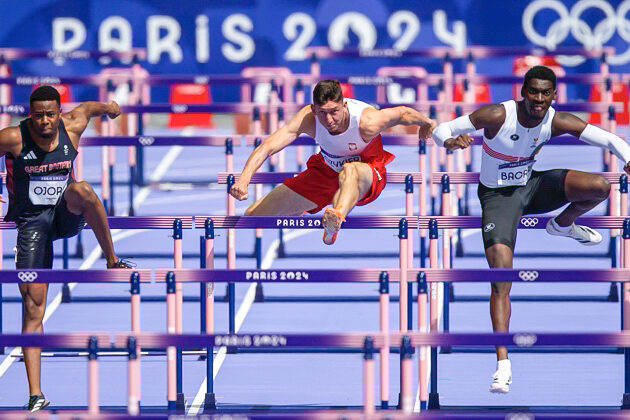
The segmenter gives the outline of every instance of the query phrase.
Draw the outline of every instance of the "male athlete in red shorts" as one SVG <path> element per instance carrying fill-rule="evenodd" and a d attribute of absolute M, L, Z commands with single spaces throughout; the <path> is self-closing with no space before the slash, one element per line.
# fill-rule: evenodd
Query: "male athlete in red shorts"
<path fill-rule="evenodd" d="M 394 159 L 393 155 L 383 150 L 381 131 L 396 125 L 419 125 L 419 137 L 424 139 L 430 137 L 437 123 L 422 114 L 408 107 L 402 106 L 377 110 L 365 103 L 356 100 L 343 98 L 341 86 L 337 80 L 323 80 L 316 85 L 313 92 L 313 105 L 305 106 L 284 126 L 272 134 L 256 148 L 248 160 L 239 179 L 233 186 L 230 192 L 237 200 L 248 199 L 248 185 L 253 175 L 267 158 L 285 148 L 303 133 L 315 138 L 322 151 L 309 158 L 306 171 L 278 186 L 246 210 L 245 215 L 268 216 L 297 216 L 308 212 L 313 214 L 332 203 L 333 208 L 328 208 L 323 216 L 324 244 L 333 244 L 343 221 L 355 205 L 365 205 L 375 200 L 386 185 L 386 166 Z"/>

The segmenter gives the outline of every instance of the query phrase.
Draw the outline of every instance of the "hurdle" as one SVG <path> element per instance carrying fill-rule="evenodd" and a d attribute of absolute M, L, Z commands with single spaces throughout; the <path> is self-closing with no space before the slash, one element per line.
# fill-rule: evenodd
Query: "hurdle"
<path fill-rule="evenodd" d="M 437 217 L 418 217 L 418 228 L 425 227 L 429 229 L 430 242 L 429 246 L 430 254 L 431 268 L 438 268 L 439 264 L 438 249 L 438 229 L 467 228 L 478 228 L 481 223 L 481 216 L 461 216 L 457 217 L 447 216 L 439 216 Z M 626 240 L 630 238 L 630 219 L 620 216 L 589 216 L 577 218 L 576 222 L 593 228 L 624 229 L 621 261 L 622 261 L 624 269 L 630 260 L 627 254 L 630 249 Z M 519 229 L 542 229 L 552 217 L 546 216 L 525 216 L 520 219 Z M 431 309 L 431 322 L 437 324 L 437 289 L 438 283 L 431 283 Z M 629 324 L 625 318 L 629 310 L 623 306 L 630 294 L 624 294 L 621 303 L 620 329 L 625 330 Z M 444 295 L 443 328 L 445 332 L 449 331 L 450 322 L 449 301 Z M 445 268 L 451 267 L 444 257 L 441 265 Z M 621 269 L 610 269 L 616 272 L 625 272 Z M 487 272 L 492 273 L 501 269 L 492 269 Z M 448 250 L 448 244 L 444 244 L 444 251 Z M 447 348 L 442 352 L 449 352 Z M 443 253 L 443 257 L 449 254 Z"/>
<path fill-rule="evenodd" d="M 173 257 L 175 266 L 180 265 L 183 258 L 182 245 L 183 229 L 193 229 L 193 218 L 190 216 L 137 216 L 133 217 L 111 216 L 107 218 L 111 229 L 173 229 L 173 234 L 174 252 Z M 130 298 L 110 296 L 108 297 L 98 296 L 72 296 L 69 284 L 73 281 L 63 282 L 62 293 L 62 303 L 77 302 L 126 302 Z M 0 231 L 7 229 L 15 229 L 15 224 L 12 222 L 2 222 L 0 224 Z M 67 248 L 64 248 L 65 256 L 63 261 L 64 273 L 72 271 L 73 270 L 67 270 L 69 263 Z M 4 298 L 0 299 L 0 313 L 1 311 L 1 303 L 16 302 L 22 302 L 21 298 Z M 152 298 L 143 298 L 144 301 L 165 301 L 160 297 L 154 297 Z M 84 226 L 89 230 L 89 225 Z"/>
<path fill-rule="evenodd" d="M 199 281 L 195 278 L 208 278 L 221 270 L 208 270 L 214 267 L 214 228 L 233 230 L 238 229 L 272 229 L 285 226 L 289 226 L 301 229 L 321 228 L 321 218 L 315 217 L 223 216 L 214 217 L 202 216 L 195 216 L 195 226 L 206 229 L 205 240 L 205 270 L 199 271 L 204 277 L 184 277 L 185 281 Z M 391 216 L 369 217 L 356 216 L 347 219 L 344 228 L 357 229 L 368 227 L 386 229 L 398 228 L 399 245 L 400 291 L 399 297 L 400 331 L 407 331 L 412 322 L 412 315 L 411 306 L 413 301 L 410 297 L 410 286 L 407 280 L 406 272 L 411 265 L 411 257 L 409 253 L 408 228 L 416 229 L 415 217 L 410 218 Z M 225 277 L 223 281 L 227 282 L 228 318 L 228 331 L 233 334 L 236 330 L 235 319 L 235 281 L 230 281 L 234 274 L 243 271 L 235 270 L 236 264 L 235 236 L 230 236 L 228 240 L 228 268 L 225 272 Z M 203 293 L 206 301 L 203 305 L 201 317 L 205 322 L 206 331 L 214 331 L 214 319 L 210 312 L 213 308 L 214 294 L 213 280 L 207 280 L 213 286 L 208 286 Z M 244 280 L 249 283 L 258 283 L 266 280 L 259 277 Z M 163 271 L 156 271 L 157 281 L 165 278 Z M 382 293 L 388 293 L 389 287 L 381 285 Z M 383 295 L 378 299 L 383 306 Z M 257 270 L 261 273 L 274 270 Z M 177 281 L 182 278 L 180 274 Z M 387 325 L 384 320 L 382 325 Z"/>
<path fill-rule="evenodd" d="M 625 332 L 615 333 L 550 334 L 526 333 L 462 334 L 437 334 L 437 325 L 431 322 L 431 334 L 427 334 L 422 331 L 416 336 L 410 336 L 415 346 L 431 346 L 431 363 L 430 392 L 427 396 L 427 388 L 421 388 L 421 396 L 429 409 L 440 409 L 439 396 L 437 385 L 438 366 L 437 347 L 474 346 L 490 345 L 497 346 L 517 346 L 512 350 L 523 349 L 531 350 L 541 348 L 573 346 L 585 346 L 602 350 L 622 348 L 625 356 L 624 371 L 625 384 L 621 408 L 626 410 L 630 405 L 630 354 L 628 350 L 628 336 Z M 427 302 L 427 283 L 435 284 L 445 282 L 469 281 L 478 282 L 561 282 L 573 281 L 590 282 L 627 282 L 630 277 L 630 269 L 582 270 L 493 269 L 466 270 L 462 269 L 430 269 L 428 270 L 409 270 L 417 275 L 419 295 L 418 299 Z M 427 376 L 426 365 L 419 363 L 419 384 L 425 384 Z M 566 353 L 576 349 L 567 348 Z"/>
<path fill-rule="evenodd" d="M 0 270 L 0 284 L 21 282 L 28 283 L 90 283 L 111 282 L 116 283 L 127 282 L 131 282 L 131 298 L 126 298 L 120 301 L 132 302 L 133 312 L 139 314 L 139 308 L 140 298 L 139 293 L 140 283 L 148 283 L 151 279 L 151 271 L 147 269 L 121 270 L 64 270 L 42 269 L 20 269 L 16 270 Z M 2 302 L 22 302 L 22 298 L 10 299 L 4 298 L 0 304 L 0 321 L 2 320 Z M 130 273 L 137 272 L 139 277 L 133 276 L 130 280 Z M 93 301 L 89 299 L 85 300 L 74 298 L 80 301 Z M 0 323 L 0 334 L 2 324 Z M 6 221 L 1 224 L 8 224 Z M 5 226 L 0 226 L 1 230 Z"/>
<path fill-rule="evenodd" d="M 380 334 L 387 338 L 389 334 L 389 289 L 390 273 L 392 280 L 400 283 L 401 297 L 405 294 L 406 267 L 399 270 L 376 269 L 346 270 L 298 269 L 282 269 L 270 270 L 214 269 L 210 270 L 186 269 L 177 270 L 159 269 L 155 270 L 157 282 L 166 282 L 170 300 L 167 300 L 168 314 L 174 314 L 173 292 L 175 283 L 184 282 L 198 282 L 209 284 L 216 282 L 239 283 L 268 282 L 276 283 L 339 282 L 379 283 L 380 303 Z M 182 372 L 181 365 L 175 365 L 174 358 L 169 360 L 169 403 L 179 408 L 183 407 Z M 389 407 L 389 359 L 390 347 L 386 342 L 380 350 L 381 360 L 381 408 L 385 409 Z M 208 366 L 206 395 L 204 400 L 206 409 L 216 407 L 212 374 L 212 367 Z M 405 304 L 400 306 L 400 331 L 407 331 L 411 326 L 411 321 Z M 247 352 L 251 349 L 239 349 L 237 345 L 226 344 L 230 353 Z M 209 333 L 214 332 L 214 316 L 209 312 L 207 327 Z M 317 352 L 337 352 L 339 349 L 322 347 Z M 212 364 L 212 348 L 207 348 L 208 358 Z M 169 331 L 172 330 L 173 316 L 169 315 Z M 232 322 L 229 327 L 231 336 L 235 334 Z M 306 349 L 295 349 L 294 352 L 313 352 Z M 212 302 L 212 296 L 208 295 L 209 301 Z"/>
<path fill-rule="evenodd" d="M 439 173 L 432 173 L 431 184 L 441 184 L 443 193 L 442 198 L 442 216 L 449 216 L 451 199 L 450 194 L 450 184 L 473 184 L 479 182 L 479 173 Z M 628 200 L 627 201 L 628 179 L 626 173 L 608 172 L 595 174 L 603 177 L 613 185 L 619 185 L 619 200 L 614 190 L 611 195 L 611 203 L 609 207 L 610 216 L 627 216 Z M 602 255 L 611 258 L 611 268 L 618 267 L 617 248 L 617 229 L 610 229 L 610 241 L 607 254 Z M 612 283 L 608 295 L 604 297 L 594 296 L 580 298 L 580 300 L 618 302 L 619 296 L 616 284 Z M 449 301 L 478 301 L 483 299 L 472 297 L 455 297 L 451 285 L 446 285 L 445 291 L 445 299 Z M 461 257 L 465 256 L 461 234 L 461 229 L 458 229 L 458 240 L 455 255 Z M 568 296 L 558 296 L 554 297 L 545 297 L 545 301 L 564 301 L 576 299 Z M 543 297 L 527 296 L 515 297 L 515 301 L 538 301 Z M 560 144 L 574 144 L 575 138 L 568 136 L 560 136 L 559 140 L 564 142 Z M 461 195 L 458 199 L 458 215 L 463 213 L 461 201 Z M 452 251 L 449 250 L 450 265 L 452 265 Z M 450 246 L 451 235 L 449 231 L 447 236 Z M 620 214 L 617 213 L 619 201 Z"/>
<path fill-rule="evenodd" d="M 20 270 L 0 270 L 0 285 L 7 283 L 23 283 L 27 284 L 42 283 L 130 283 L 130 300 L 131 305 L 130 328 L 135 333 L 140 333 L 141 329 L 140 290 L 141 283 L 151 283 L 151 270 L 144 269 L 134 270 L 65 270 L 61 271 L 48 269 L 22 269 Z M 134 384 L 134 394 L 140 401 L 139 384 Z M 0 338 L 2 330 L 2 306 L 0 301 Z M 139 361 L 131 364 L 130 369 L 140 369 Z M 90 392 L 91 401 L 94 397 Z"/>
<path fill-rule="evenodd" d="M 387 175 L 387 182 L 393 184 L 405 184 L 405 216 L 409 217 L 413 215 L 413 200 L 414 184 L 419 184 L 420 187 L 419 202 L 420 215 L 426 214 L 426 186 L 421 172 L 413 172 L 409 173 L 401 172 L 389 172 Z M 257 172 L 252 177 L 249 184 L 255 184 L 256 190 L 260 184 L 278 184 L 298 175 L 300 173 L 294 172 Z M 240 177 L 240 173 L 219 172 L 218 177 L 218 184 L 227 184 L 227 193 L 229 194 L 232 186 Z M 262 231 L 258 228 L 255 233 L 255 249 L 254 253 L 256 257 L 257 267 L 260 268 L 262 261 Z M 426 254 L 425 243 L 425 236 L 420 233 L 420 260 L 422 265 Z M 280 238 L 280 244 L 278 252 L 278 256 L 282 258 L 288 257 L 283 244 L 282 238 Z M 414 257 L 413 238 L 409 239 L 409 251 L 412 261 Z M 308 138 L 301 138 L 300 144 L 309 142 Z M 406 141 L 408 139 L 396 137 L 396 140 Z M 260 289 L 260 299 L 265 299 Z M 420 166 L 424 163 L 421 156 Z M 228 199 L 232 198 L 228 195 Z M 228 211 L 228 215 L 232 215 Z"/>
<path fill-rule="evenodd" d="M 203 146 L 224 147 L 225 159 L 225 166 L 227 171 L 233 170 L 233 149 L 241 145 L 241 137 L 221 136 L 191 136 L 187 137 L 175 136 L 155 136 L 140 135 L 136 136 L 117 136 L 85 137 L 81 139 L 82 146 L 125 146 L 138 148 L 172 146 L 177 145 L 190 147 L 191 146 Z M 129 205 L 128 214 L 132 217 L 135 213 L 134 202 L 134 185 L 137 185 L 137 179 L 135 175 L 140 170 L 136 165 L 129 165 L 130 172 L 127 184 L 129 191 Z M 191 181 L 190 184 L 207 185 L 214 180 L 210 179 L 207 182 Z M 155 182 L 151 181 L 139 185 L 157 186 Z M 110 183 L 110 187 L 113 191 L 113 183 Z M 105 176 L 104 171 L 101 176 Z"/>
<path fill-rule="evenodd" d="M 208 349 L 207 370 L 212 378 L 212 348 L 226 346 L 242 349 L 255 349 L 265 351 L 296 348 L 330 348 L 354 350 L 363 353 L 363 365 L 364 379 L 362 412 L 366 414 L 373 414 L 375 409 L 373 397 L 375 388 L 374 383 L 374 366 L 373 353 L 390 343 L 387 337 L 380 334 L 351 333 L 347 334 L 226 334 L 202 335 L 176 334 L 142 334 L 131 336 L 127 333 L 120 333 L 115 336 L 113 347 L 126 348 L 131 337 L 135 338 L 136 345 L 144 347 L 159 348 L 191 347 L 204 348 Z M 169 394 L 167 409 L 172 412 L 181 411 L 171 399 Z M 391 341 L 402 347 L 404 352 L 413 351 L 410 345 L 402 346 L 402 339 Z M 222 411 L 216 407 L 203 407 L 211 412 L 219 413 Z M 169 377 L 169 391 L 174 384 L 171 377 Z M 408 343 L 412 342 L 407 338 Z"/>
<path fill-rule="evenodd" d="M 411 260 L 412 254 L 408 250 L 408 228 L 416 229 L 416 218 L 402 218 L 394 216 L 364 217 L 357 216 L 348 218 L 344 225 L 346 229 L 376 228 L 389 229 L 398 228 L 399 247 L 400 287 L 399 303 L 400 313 L 400 330 L 406 330 L 412 323 L 412 291 L 405 275 L 407 268 L 412 267 Z M 205 268 L 214 268 L 214 229 L 242 229 L 271 229 L 281 227 L 293 227 L 299 229 L 306 229 L 321 228 L 321 219 L 317 217 L 280 217 L 258 216 L 231 216 L 219 217 L 195 216 L 195 227 L 206 229 L 205 240 Z M 234 282 L 228 282 L 227 289 L 229 333 L 234 333 L 236 311 Z M 210 285 L 204 293 L 206 302 L 203 307 L 207 312 L 201 315 L 205 322 L 207 331 L 214 331 L 213 320 L 208 312 L 213 308 L 214 287 Z M 236 249 L 235 239 L 228 239 L 228 271 L 232 273 L 236 266 Z M 381 291 L 388 292 L 390 288 L 382 286 Z M 162 274 L 158 274 L 157 279 L 162 278 Z M 379 299 L 382 305 L 382 295 Z"/>
<path fill-rule="evenodd" d="M 65 334 L 0 334 L 0 346 L 5 347 L 28 347 L 61 348 L 65 351 L 77 350 L 88 351 L 87 374 L 87 414 L 91 416 L 100 414 L 99 399 L 99 390 L 98 373 L 99 369 L 98 358 L 98 352 L 103 350 L 109 346 L 110 338 L 109 333 L 67 333 Z"/>
<path fill-rule="evenodd" d="M 550 346 L 565 347 L 581 346 L 598 347 L 622 347 L 626 349 L 630 346 L 630 340 L 627 335 L 619 333 L 590 333 L 582 334 L 525 332 L 521 333 L 497 333 L 493 334 L 475 333 L 460 334 L 418 333 L 397 333 L 386 336 L 376 333 L 318 334 L 284 334 L 280 333 L 192 335 L 172 334 L 142 334 L 119 333 L 115 335 L 113 343 L 109 343 L 109 335 L 90 333 L 31 335 L 0 335 L 0 344 L 33 347 L 57 346 L 89 351 L 89 367 L 88 414 L 98 414 L 98 387 L 96 350 L 103 351 L 122 349 L 128 351 L 130 361 L 137 353 L 137 346 L 148 348 L 194 347 L 210 349 L 221 346 L 230 346 L 242 349 L 274 350 L 298 347 L 332 347 L 357 351 L 363 353 L 363 414 L 374 414 L 373 396 L 375 388 L 373 372 L 373 353 L 388 344 L 392 347 L 399 347 L 406 360 L 400 372 L 407 384 L 403 392 L 406 401 L 401 408 L 402 414 L 410 415 L 412 398 L 410 387 L 413 367 L 410 361 L 415 347 L 430 347 L 434 349 L 440 346 L 457 345 L 482 346 L 508 346 L 518 348 L 533 348 Z M 431 392 L 428 418 L 451 418 L 453 412 L 444 412 L 445 417 L 441 417 L 438 410 L 451 408 L 440 405 L 437 384 L 437 364 L 432 367 Z M 592 418 L 612 418 L 607 415 L 622 414 L 617 406 L 616 412 L 612 407 L 599 407 Z M 140 371 L 134 372 L 130 369 L 128 375 L 128 395 L 131 402 L 132 381 L 140 381 Z M 629 393 L 626 387 L 621 408 L 625 409 Z M 133 415 L 138 414 L 132 404 L 128 404 L 127 413 Z M 545 409 L 537 406 L 521 407 L 519 411 Z M 396 414 L 388 411 L 375 414 L 386 414 L 389 419 Z M 177 409 L 168 401 L 167 409 L 172 412 Z M 420 377 L 427 376 L 420 366 L 418 373 Z M 218 414 L 222 413 L 220 408 L 209 409 Z M 570 413 L 577 408 L 564 407 Z M 628 378 L 628 364 L 623 372 Z M 505 418 L 505 413 L 499 412 L 501 418 Z M 499 418 L 491 416 L 474 418 Z"/>
<path fill-rule="evenodd" d="M 282 227 L 288 227 L 298 229 L 316 229 L 321 228 L 321 218 L 312 216 L 299 217 L 251 216 L 216 216 L 200 215 L 194 217 L 195 228 L 207 229 L 206 234 L 206 257 L 208 258 L 206 268 L 212 268 L 213 260 L 207 255 L 214 250 L 214 229 L 276 229 Z M 362 229 L 366 228 L 377 229 L 398 229 L 398 235 L 400 242 L 399 262 L 401 267 L 407 268 L 412 266 L 408 243 L 408 229 L 417 229 L 417 218 L 402 216 L 350 216 L 343 225 L 343 229 Z M 235 269 L 235 240 L 230 240 L 228 244 L 228 269 Z M 230 330 L 234 329 L 234 303 L 230 302 Z M 407 306 L 405 291 L 403 291 L 404 301 L 401 301 L 401 306 Z"/>

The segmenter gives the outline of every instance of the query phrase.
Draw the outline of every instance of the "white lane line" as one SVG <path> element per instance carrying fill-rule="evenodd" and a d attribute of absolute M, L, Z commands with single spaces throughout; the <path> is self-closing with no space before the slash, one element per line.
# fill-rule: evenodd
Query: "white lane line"
<path fill-rule="evenodd" d="M 182 150 L 182 146 L 172 146 L 160 162 L 150 178 L 153 183 L 159 181 L 169 168 L 165 163 L 172 164 Z M 11 350 L 6 358 L 0 364 L 0 378 L 4 375 L 9 368 L 22 352 L 21 347 L 16 347 Z M 90 253 L 80 266 L 78 270 L 85 270 L 90 268 L 100 259 L 101 251 L 100 246 L 97 245 Z M 62 296 L 60 291 L 47 306 L 43 320 L 43 325 L 53 315 L 60 305 Z M 145 231 L 147 230 L 129 230 L 122 232 L 119 229 L 111 231 L 113 244 L 119 240 L 124 239 Z M 143 187 L 138 194 L 136 200 L 134 200 L 134 207 L 139 206 L 145 201 L 151 191 L 151 187 Z M 68 283 L 69 288 L 71 292 L 78 283 Z M 121 215 L 126 216 L 127 210 Z"/>
<path fill-rule="evenodd" d="M 254 301 L 255 295 L 256 283 L 251 283 L 235 316 L 235 333 L 239 331 Z M 188 410 L 187 415 L 195 415 L 199 413 L 203 407 L 207 385 L 207 377 L 204 378 Z M 279 238 L 272 242 L 265 255 L 261 264 L 261 269 L 266 269 L 270 268 L 276 258 L 278 248 L 280 243 Z M 216 378 L 222 365 L 225 360 L 227 347 L 220 347 L 213 362 L 213 379 Z M 314 229 L 287 231 L 286 229 L 282 232 L 289 232 L 284 235 L 284 241 L 287 242 L 300 236 L 319 231 Z"/>

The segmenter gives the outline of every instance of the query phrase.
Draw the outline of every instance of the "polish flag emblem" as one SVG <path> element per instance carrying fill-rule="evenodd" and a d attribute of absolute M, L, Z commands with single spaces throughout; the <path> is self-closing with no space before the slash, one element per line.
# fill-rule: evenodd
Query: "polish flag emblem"
<path fill-rule="evenodd" d="M 354 151 L 352 150 L 357 150 L 357 146 L 356 143 L 351 143 L 347 144 L 349 145 L 349 150 Z"/>

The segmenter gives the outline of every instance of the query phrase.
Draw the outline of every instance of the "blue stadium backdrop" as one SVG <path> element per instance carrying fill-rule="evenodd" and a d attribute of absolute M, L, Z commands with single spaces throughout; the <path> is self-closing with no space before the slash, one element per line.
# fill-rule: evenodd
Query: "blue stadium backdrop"
<path fill-rule="evenodd" d="M 309 61 L 303 50 L 309 46 L 328 46 L 334 49 L 358 47 L 365 49 L 380 48 L 413 49 L 434 46 L 464 47 L 468 45 L 555 47 L 570 46 L 597 47 L 601 45 L 615 46 L 617 53 L 609 58 L 612 71 L 628 72 L 630 59 L 630 1 L 600 0 L 433 0 L 411 1 L 385 0 L 234 0 L 216 1 L 178 0 L 1 0 L 0 5 L 0 46 L 67 51 L 79 49 L 110 51 L 138 47 L 147 48 L 148 58 L 142 65 L 154 74 L 203 74 L 236 73 L 249 66 L 285 66 L 298 73 L 308 73 Z M 419 65 L 431 72 L 440 71 L 441 65 L 436 60 L 413 58 L 406 59 L 373 58 L 356 60 L 330 60 L 322 63 L 322 74 L 373 74 L 378 67 L 389 65 Z M 68 75 L 97 73 L 106 62 L 30 60 L 13 62 L 13 73 L 17 75 Z M 488 74 L 511 74 L 513 58 L 479 60 L 478 72 Z M 571 56 L 563 62 L 569 73 L 597 71 L 596 63 Z M 214 100 L 237 100 L 236 89 L 213 87 Z M 80 101 L 94 93 L 86 88 L 74 94 Z M 157 89 L 153 100 L 166 99 L 165 92 Z M 464 63 L 458 63 L 456 69 L 462 70 Z M 374 94 L 371 88 L 365 95 Z"/>

